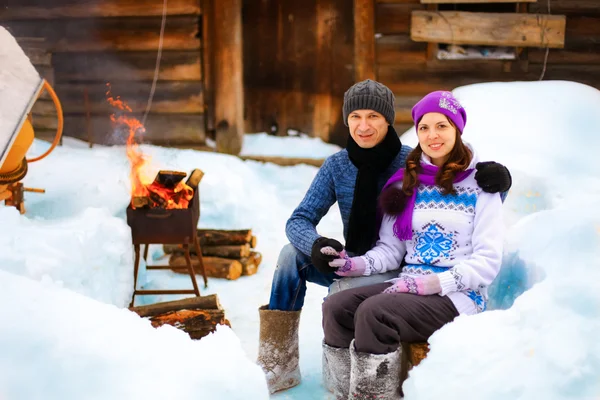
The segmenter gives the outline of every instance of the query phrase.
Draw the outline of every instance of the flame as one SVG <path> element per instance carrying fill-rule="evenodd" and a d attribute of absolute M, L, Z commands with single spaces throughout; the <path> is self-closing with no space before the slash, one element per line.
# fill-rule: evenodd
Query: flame
<path fill-rule="evenodd" d="M 145 127 L 137 118 L 126 115 L 132 112 L 132 110 L 125 101 L 119 97 L 121 96 L 113 97 L 111 91 L 110 83 L 107 83 L 107 89 L 106 94 L 107 102 L 117 111 L 110 116 L 113 126 L 118 129 L 125 129 L 127 134 L 126 149 L 126 153 L 131 165 L 130 171 L 131 191 L 132 197 L 150 197 L 155 206 L 166 208 L 187 208 L 190 200 L 193 198 L 194 190 L 183 182 L 178 183 L 174 188 L 167 188 L 156 182 L 150 177 L 149 169 L 150 163 L 150 157 L 146 155 L 141 151 L 137 138 L 141 136 L 145 133 Z"/>

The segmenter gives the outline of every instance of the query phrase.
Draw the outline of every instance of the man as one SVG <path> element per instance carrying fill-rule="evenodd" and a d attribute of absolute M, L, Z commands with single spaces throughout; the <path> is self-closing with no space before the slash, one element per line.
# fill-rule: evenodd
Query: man
<path fill-rule="evenodd" d="M 393 125 L 395 117 L 394 96 L 390 89 L 380 83 L 370 80 L 365 80 L 352 86 L 344 95 L 343 118 L 350 134 L 345 149 L 327 158 L 317 174 L 304 198 L 287 222 L 286 233 L 291 243 L 282 248 L 274 275 L 269 304 L 260 308 L 260 333 L 258 362 L 266 373 L 270 393 L 294 387 L 300 382 L 298 336 L 300 312 L 304 302 L 307 281 L 323 286 L 330 286 L 338 276 L 328 263 L 335 257 L 322 254 L 320 250 L 327 245 L 341 251 L 344 247 L 349 254 L 362 255 L 373 246 L 377 239 L 377 199 L 385 183 L 397 170 L 405 165 L 406 157 L 412 149 L 401 144 Z M 478 172 L 475 177 L 480 187 L 487 192 L 505 192 L 510 188 L 511 180 L 508 170 L 498 163 L 486 162 L 477 165 Z M 336 240 L 320 236 L 315 229 L 318 223 L 336 201 L 339 205 L 344 230 L 345 246 Z M 382 276 L 352 278 L 352 286 L 362 286 L 373 282 L 373 278 L 381 280 Z"/>

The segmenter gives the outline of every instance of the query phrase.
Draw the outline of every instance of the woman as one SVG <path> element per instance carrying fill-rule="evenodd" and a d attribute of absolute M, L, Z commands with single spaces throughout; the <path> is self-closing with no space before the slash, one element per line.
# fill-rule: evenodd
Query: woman
<path fill-rule="evenodd" d="M 400 268 L 403 259 L 405 263 L 398 278 L 379 284 L 342 291 L 327 298 L 323 305 L 325 375 L 338 399 L 376 398 L 381 399 L 399 399 L 401 342 L 424 342 L 436 331 L 459 315 L 473 315 L 486 309 L 487 289 L 499 271 L 502 256 L 503 228 L 500 195 L 483 192 L 474 179 L 477 156 L 471 147 L 463 143 L 461 135 L 466 122 L 466 112 L 450 92 L 438 91 L 427 95 L 413 107 L 412 114 L 417 129 L 419 145 L 408 156 L 405 168 L 398 171 L 387 183 L 379 199 L 383 215 L 378 241 L 375 247 L 362 256 L 351 258 L 343 251 L 338 254 L 331 247 L 323 251 L 340 256 L 329 264 L 339 268 L 336 274 L 344 276 L 372 275 Z"/>

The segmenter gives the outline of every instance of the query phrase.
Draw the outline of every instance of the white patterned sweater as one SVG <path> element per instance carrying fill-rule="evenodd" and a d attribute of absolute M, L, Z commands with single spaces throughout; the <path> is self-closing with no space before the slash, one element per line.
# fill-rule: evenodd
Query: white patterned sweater
<path fill-rule="evenodd" d="M 438 274 L 442 290 L 440 295 L 448 295 L 460 314 L 472 315 L 485 310 L 487 301 L 487 289 L 497 275 L 501 266 L 503 238 L 502 203 L 500 195 L 483 192 L 474 179 L 475 169 L 466 179 L 454 185 L 457 193 L 444 196 L 439 186 L 421 184 L 418 188 L 412 222 L 412 239 L 408 241 L 401 241 L 394 235 L 393 226 L 396 218 L 388 215 L 384 215 L 376 246 L 362 256 L 366 266 L 365 275 L 381 273 L 399 268 L 403 257 L 406 263 L 399 276 L 405 275 L 414 277 L 434 273 Z M 473 151 L 473 159 L 468 169 L 474 169 L 477 162 L 477 156 Z M 431 164 L 429 157 L 423 154 L 421 162 Z"/>

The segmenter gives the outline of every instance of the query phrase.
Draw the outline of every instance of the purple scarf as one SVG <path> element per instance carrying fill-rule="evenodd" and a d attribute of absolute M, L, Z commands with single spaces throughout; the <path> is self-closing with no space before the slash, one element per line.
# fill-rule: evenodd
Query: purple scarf
<path fill-rule="evenodd" d="M 418 189 L 418 185 L 414 188 L 412 196 L 409 197 L 405 206 L 401 213 L 397 218 L 394 224 L 394 234 L 401 240 L 412 240 L 412 219 L 416 198 L 416 194 Z M 435 185 L 435 178 L 439 170 L 437 166 L 421 163 L 421 173 L 418 174 L 418 182 L 428 185 Z M 388 180 L 383 189 L 384 190 L 391 185 L 402 180 L 405 168 L 401 168 Z M 474 169 L 468 169 L 457 173 L 453 182 L 456 183 L 460 182 L 467 178 Z"/>

